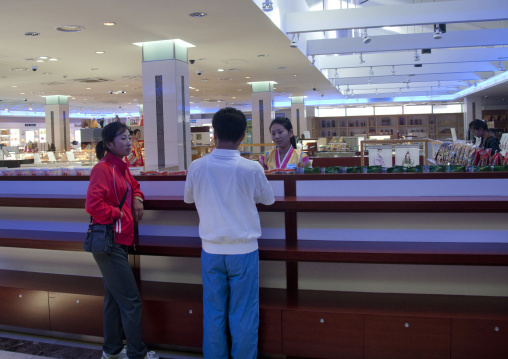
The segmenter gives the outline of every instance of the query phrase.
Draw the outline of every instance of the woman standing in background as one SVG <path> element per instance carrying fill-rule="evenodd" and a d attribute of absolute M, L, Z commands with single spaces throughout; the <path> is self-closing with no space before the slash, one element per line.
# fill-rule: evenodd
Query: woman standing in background
<path fill-rule="evenodd" d="M 266 152 L 260 157 L 259 161 L 265 170 L 282 169 L 293 169 L 297 167 L 311 167 L 310 161 L 307 155 L 303 151 L 296 149 L 296 141 L 294 136 L 292 124 L 288 118 L 281 118 L 283 117 L 274 119 L 271 123 L 270 129 L 272 140 L 277 146 L 275 149 Z"/>

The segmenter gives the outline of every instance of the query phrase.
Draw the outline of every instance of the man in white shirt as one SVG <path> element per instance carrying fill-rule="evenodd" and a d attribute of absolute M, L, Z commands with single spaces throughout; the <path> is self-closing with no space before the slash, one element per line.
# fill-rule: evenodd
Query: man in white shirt
<path fill-rule="evenodd" d="M 259 257 L 257 240 L 262 233 L 256 203 L 269 205 L 274 203 L 273 192 L 261 166 L 256 162 L 241 157 L 237 148 L 244 138 L 247 123 L 245 115 L 240 111 L 233 108 L 223 108 L 214 115 L 212 123 L 216 147 L 210 154 L 191 163 L 187 176 L 184 198 L 185 203 L 195 203 L 200 218 L 199 233 L 202 240 L 201 264 L 202 268 L 204 321 L 203 349 L 204 359 L 229 359 L 229 350 L 227 340 L 227 328 L 229 327 L 232 340 L 231 357 L 235 359 L 257 359 L 259 316 Z"/>

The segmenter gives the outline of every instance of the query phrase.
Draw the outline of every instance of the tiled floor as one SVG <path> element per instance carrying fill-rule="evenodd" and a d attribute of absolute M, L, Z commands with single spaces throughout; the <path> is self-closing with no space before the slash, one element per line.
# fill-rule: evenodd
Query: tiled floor
<path fill-rule="evenodd" d="M 100 359 L 101 355 L 101 344 L 97 343 L 84 342 L 46 337 L 33 336 L 29 335 L 10 332 L 0 331 L 0 359 Z M 177 352 L 160 349 L 156 350 L 161 359 L 190 359 L 203 358 L 202 354 Z M 52 355 L 50 356 L 42 356 L 44 355 Z"/>
<path fill-rule="evenodd" d="M 4 351 L 0 351 L 0 359 L 53 359 L 51 358 L 25 354 L 10 352 Z"/>

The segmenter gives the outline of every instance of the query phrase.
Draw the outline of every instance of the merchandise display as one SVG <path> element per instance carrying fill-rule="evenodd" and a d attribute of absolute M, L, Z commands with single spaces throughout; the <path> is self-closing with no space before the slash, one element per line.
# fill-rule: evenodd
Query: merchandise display
<path fill-rule="evenodd" d="M 443 142 L 436 153 L 434 158 L 437 165 L 453 165 L 476 166 L 499 166 L 508 164 L 508 156 L 499 152 L 493 153 L 491 149 L 483 149 L 471 143 L 467 143 L 464 141 L 458 141 L 454 143 L 450 142 Z"/>

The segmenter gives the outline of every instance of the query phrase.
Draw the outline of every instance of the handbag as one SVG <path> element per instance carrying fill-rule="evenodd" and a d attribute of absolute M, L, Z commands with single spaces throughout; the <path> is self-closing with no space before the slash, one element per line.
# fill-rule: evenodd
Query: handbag
<path fill-rule="evenodd" d="M 90 221 L 88 230 L 83 244 L 83 248 L 86 252 L 90 252 L 96 254 L 107 254 L 111 253 L 113 247 L 114 239 L 114 227 L 116 220 L 109 224 L 104 224 L 92 223 L 94 219 L 90 215 Z M 126 199 L 128 191 L 128 188 L 122 200 L 118 206 L 121 210 Z"/>

